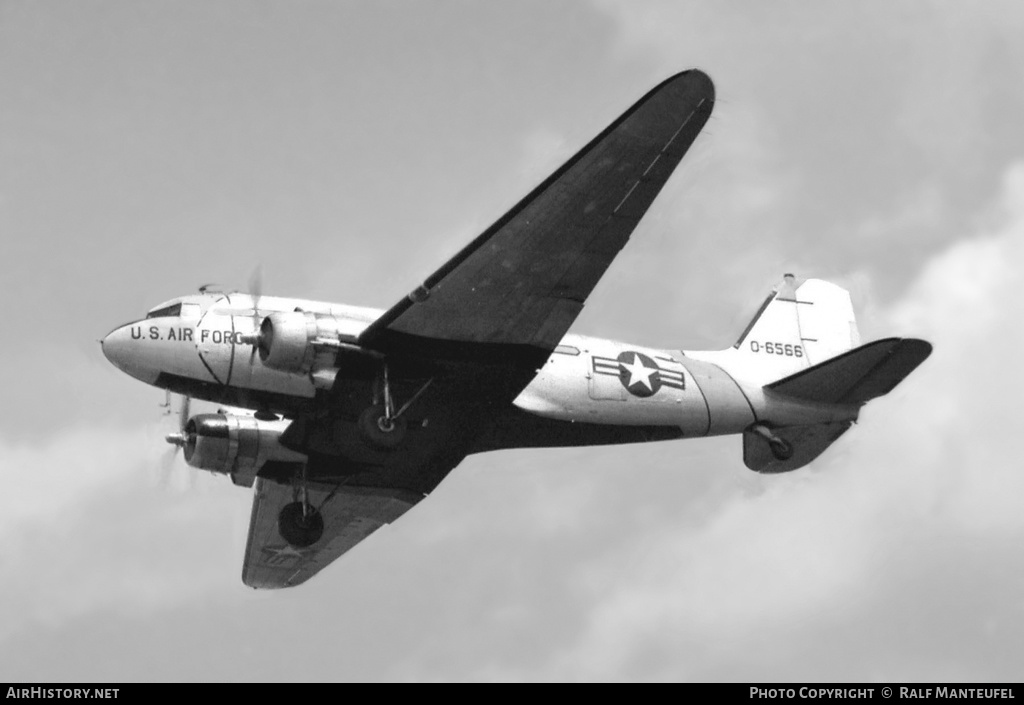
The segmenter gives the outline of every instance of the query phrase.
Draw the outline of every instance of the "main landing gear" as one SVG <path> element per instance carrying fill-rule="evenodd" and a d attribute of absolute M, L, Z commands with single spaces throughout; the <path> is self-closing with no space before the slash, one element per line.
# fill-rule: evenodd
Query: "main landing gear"
<path fill-rule="evenodd" d="M 298 548 L 306 548 L 316 543 L 322 536 L 324 529 L 323 518 L 319 511 L 300 501 L 296 501 L 285 505 L 279 513 L 278 526 L 281 536 L 291 545 Z"/>
<path fill-rule="evenodd" d="M 390 382 L 388 365 L 384 362 L 378 386 L 379 393 L 375 393 L 374 402 L 359 415 L 358 427 L 365 441 L 371 446 L 384 450 L 390 450 L 399 446 L 404 439 L 407 429 L 407 420 L 403 415 L 412 404 L 423 394 L 433 381 L 433 378 L 427 380 L 405 404 L 396 411 Z"/>
<path fill-rule="evenodd" d="M 773 433 L 772 430 L 763 424 L 756 424 L 749 429 L 764 438 L 768 443 L 772 454 L 778 461 L 786 461 L 793 457 L 794 449 L 791 443 Z"/>
<path fill-rule="evenodd" d="M 287 543 L 296 548 L 306 548 L 313 545 L 322 537 L 324 529 L 324 522 L 321 513 L 309 503 L 307 484 L 307 468 L 303 465 L 301 484 L 301 498 L 284 506 L 279 513 L 278 520 L 278 530 Z"/>

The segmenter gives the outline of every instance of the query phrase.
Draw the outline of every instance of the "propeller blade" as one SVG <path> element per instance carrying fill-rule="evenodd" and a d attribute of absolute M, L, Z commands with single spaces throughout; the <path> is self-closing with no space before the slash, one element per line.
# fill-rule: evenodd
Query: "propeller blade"
<path fill-rule="evenodd" d="M 160 468 L 158 480 L 158 486 L 162 488 L 167 488 L 173 473 L 179 447 L 171 447 L 161 457 Z"/>
<path fill-rule="evenodd" d="M 180 486 L 185 480 L 175 480 L 181 475 L 180 470 L 175 467 L 178 462 L 180 451 L 190 442 L 187 427 L 190 416 L 191 397 L 182 394 L 178 412 L 178 429 L 165 435 L 165 441 L 172 446 L 161 457 L 157 482 L 159 487 L 168 488 L 173 486 L 177 489 L 186 489 Z M 196 470 L 189 465 L 189 476 L 187 480 L 187 489 L 193 489 L 196 484 Z M 168 406 L 170 401 L 168 397 Z"/>
<path fill-rule="evenodd" d="M 254 313 L 259 299 L 262 294 L 262 285 L 263 271 L 262 264 L 258 264 L 254 269 L 249 278 L 249 294 L 252 296 L 254 305 Z"/>
<path fill-rule="evenodd" d="M 188 421 L 190 417 L 190 397 L 183 395 L 179 409 L 178 428 L 177 432 L 166 434 L 165 439 L 167 442 L 180 448 L 184 446 L 187 440 L 186 430 Z"/>
<path fill-rule="evenodd" d="M 249 281 L 249 293 L 251 297 L 253 310 L 253 322 L 252 345 L 249 364 L 253 365 L 259 343 L 260 325 L 261 322 L 258 311 L 258 305 L 262 295 L 263 279 L 263 271 L 262 264 L 258 264 L 250 276 Z"/>
<path fill-rule="evenodd" d="M 190 414 L 190 397 L 186 395 L 182 397 L 182 400 L 179 413 L 179 431 L 184 434 Z"/>

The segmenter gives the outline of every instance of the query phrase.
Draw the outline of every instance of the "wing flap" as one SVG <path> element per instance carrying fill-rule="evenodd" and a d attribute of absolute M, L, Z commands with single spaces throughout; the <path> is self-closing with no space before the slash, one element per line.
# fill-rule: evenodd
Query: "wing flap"
<path fill-rule="evenodd" d="M 324 521 L 324 533 L 319 541 L 308 548 L 296 548 L 285 542 L 278 529 L 278 515 L 283 507 L 297 499 L 297 488 L 257 477 L 242 577 L 243 582 L 250 587 L 268 589 L 290 587 L 303 583 L 382 526 L 395 520 L 411 508 L 421 497 L 414 493 L 380 488 L 342 487 L 335 490 L 309 489 L 310 503 L 319 509 Z"/>
<path fill-rule="evenodd" d="M 696 70 L 677 74 L 656 87 L 415 290 L 367 328 L 359 340 L 362 345 L 383 350 L 399 349 L 413 337 L 464 343 L 531 345 L 547 352 L 555 347 L 581 310 L 585 300 L 622 247 L 708 119 L 714 102 L 714 86 L 706 75 Z"/>

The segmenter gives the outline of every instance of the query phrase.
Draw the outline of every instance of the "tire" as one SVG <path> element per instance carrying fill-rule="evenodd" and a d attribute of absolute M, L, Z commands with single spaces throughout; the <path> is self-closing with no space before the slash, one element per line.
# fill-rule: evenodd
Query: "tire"
<path fill-rule="evenodd" d="M 305 548 L 314 544 L 323 536 L 324 524 L 322 516 L 317 510 L 311 508 L 309 514 L 304 516 L 302 502 L 293 502 L 283 507 L 278 516 L 278 526 L 281 536 L 291 545 L 298 548 Z"/>
<path fill-rule="evenodd" d="M 792 458 L 794 451 L 792 444 L 783 440 L 779 440 L 775 441 L 769 441 L 770 450 L 775 458 L 780 461 L 786 461 Z"/>
<path fill-rule="evenodd" d="M 399 446 L 404 439 L 407 427 L 405 418 L 392 419 L 390 428 L 386 428 L 384 409 L 383 405 L 373 405 L 364 410 L 360 415 L 358 425 L 361 434 L 366 443 L 377 449 L 390 450 Z"/>

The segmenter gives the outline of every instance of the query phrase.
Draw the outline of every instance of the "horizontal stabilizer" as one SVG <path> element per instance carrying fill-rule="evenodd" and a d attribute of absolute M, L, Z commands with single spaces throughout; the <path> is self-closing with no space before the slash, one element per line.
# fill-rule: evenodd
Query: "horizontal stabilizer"
<path fill-rule="evenodd" d="M 806 401 L 836 404 L 863 404 L 870 400 L 888 393 L 930 355 L 932 347 L 928 342 L 917 339 L 886 338 L 864 345 L 765 386 L 769 391 Z"/>
<path fill-rule="evenodd" d="M 777 454 L 772 451 L 771 444 L 760 434 L 749 428 L 743 432 L 743 463 L 756 472 L 771 474 L 778 472 L 786 472 L 802 467 L 820 455 L 851 427 L 852 421 L 840 421 L 835 423 L 816 423 L 803 426 L 788 426 L 772 429 L 775 437 L 787 445 L 791 452 L 784 454 Z"/>
<path fill-rule="evenodd" d="M 851 426 L 852 421 L 795 426 L 773 429 L 774 435 L 788 446 L 791 452 L 780 457 L 772 450 L 771 445 L 763 436 L 749 428 L 743 435 L 743 445 L 744 463 L 750 469 L 763 474 L 774 474 L 795 470 L 813 461 Z"/>

